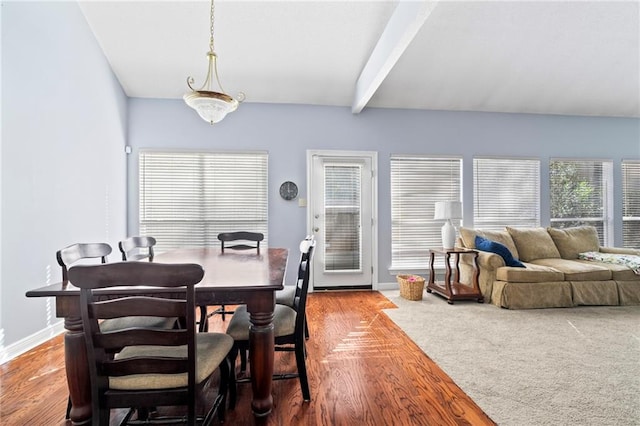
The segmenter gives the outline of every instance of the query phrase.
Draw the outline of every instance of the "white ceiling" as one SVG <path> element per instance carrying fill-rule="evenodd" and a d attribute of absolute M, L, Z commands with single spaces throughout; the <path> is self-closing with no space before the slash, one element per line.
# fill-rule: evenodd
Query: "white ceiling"
<path fill-rule="evenodd" d="M 349 106 L 355 114 L 366 107 L 403 108 L 437 110 L 538 113 L 597 116 L 640 117 L 640 1 L 416 1 L 315 1 L 293 0 L 268 1 L 215 0 L 215 47 L 221 81 L 228 94 L 246 93 L 246 102 Z M 186 78 L 192 75 L 200 86 L 206 74 L 209 33 L 209 1 L 80 1 L 80 6 L 127 96 L 147 98 L 180 98 L 187 91 Z"/>

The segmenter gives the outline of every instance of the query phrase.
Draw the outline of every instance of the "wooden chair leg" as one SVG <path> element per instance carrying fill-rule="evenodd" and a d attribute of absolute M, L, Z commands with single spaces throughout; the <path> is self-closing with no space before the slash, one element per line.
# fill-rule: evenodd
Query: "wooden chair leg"
<path fill-rule="evenodd" d="M 208 322 L 207 307 L 205 306 L 200 306 L 200 316 L 199 331 L 202 332 L 207 332 L 208 330 Z"/>
<path fill-rule="evenodd" d="M 311 399 L 305 359 L 306 357 L 304 343 L 304 339 L 303 341 L 295 345 L 295 351 L 296 361 L 302 394 L 304 401 L 310 401 Z"/>
<path fill-rule="evenodd" d="M 68 399 L 66 411 L 65 419 L 70 419 L 70 411 L 72 407 L 70 396 L 69 395 Z"/>

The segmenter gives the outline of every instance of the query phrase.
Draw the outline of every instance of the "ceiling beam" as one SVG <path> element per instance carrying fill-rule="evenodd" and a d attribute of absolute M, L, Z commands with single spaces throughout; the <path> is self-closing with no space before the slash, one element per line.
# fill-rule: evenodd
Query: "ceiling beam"
<path fill-rule="evenodd" d="M 399 59 L 437 5 L 437 0 L 400 0 L 367 62 L 360 74 L 356 84 L 355 96 L 352 105 L 352 113 L 357 114 L 361 112 Z"/>

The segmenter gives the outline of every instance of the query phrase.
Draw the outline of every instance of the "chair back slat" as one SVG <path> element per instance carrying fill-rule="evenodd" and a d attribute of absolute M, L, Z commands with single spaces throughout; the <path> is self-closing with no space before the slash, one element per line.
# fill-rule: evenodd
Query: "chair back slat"
<path fill-rule="evenodd" d="M 169 299 L 162 299 L 145 296 L 132 296 L 109 300 L 95 302 L 91 307 L 93 315 L 103 319 L 108 319 L 131 316 L 133 312 L 138 316 L 177 317 L 183 314 L 185 310 L 184 301 Z"/>
<path fill-rule="evenodd" d="M 189 363 L 185 349 L 185 354 L 183 358 L 144 357 L 139 359 L 113 360 L 109 360 L 103 364 L 103 373 L 108 376 L 115 377 L 119 377 L 131 375 L 148 374 L 179 374 L 187 371 Z"/>
<path fill-rule="evenodd" d="M 173 329 L 155 329 L 131 328 L 121 330 L 96 333 L 93 334 L 94 341 L 94 345 L 107 351 L 107 352 L 119 349 L 125 346 L 152 345 L 178 346 L 188 344 L 188 339 L 186 334 L 183 330 Z"/>
<path fill-rule="evenodd" d="M 256 232 L 236 231 L 238 232 L 232 232 L 220 233 L 217 237 L 221 244 L 221 251 L 224 252 L 225 248 L 237 250 L 243 250 L 256 249 L 259 254 L 260 250 L 260 242 L 264 240 L 264 234 Z M 228 244 L 228 243 L 240 241 L 240 243 Z"/>

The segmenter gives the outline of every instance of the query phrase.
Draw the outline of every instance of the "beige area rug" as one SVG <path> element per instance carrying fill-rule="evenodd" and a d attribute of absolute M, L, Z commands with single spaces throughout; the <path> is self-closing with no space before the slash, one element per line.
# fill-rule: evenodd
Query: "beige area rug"
<path fill-rule="evenodd" d="M 399 309 L 385 309 L 385 313 L 481 407 L 500 426 L 551 425 L 640 425 L 640 307 L 581 307 L 566 309 L 507 310 L 490 305 L 461 301 L 449 306 L 441 297 L 425 293 L 422 301 L 409 301 L 400 297 L 398 291 L 382 291 L 384 295 L 397 305 Z"/>

